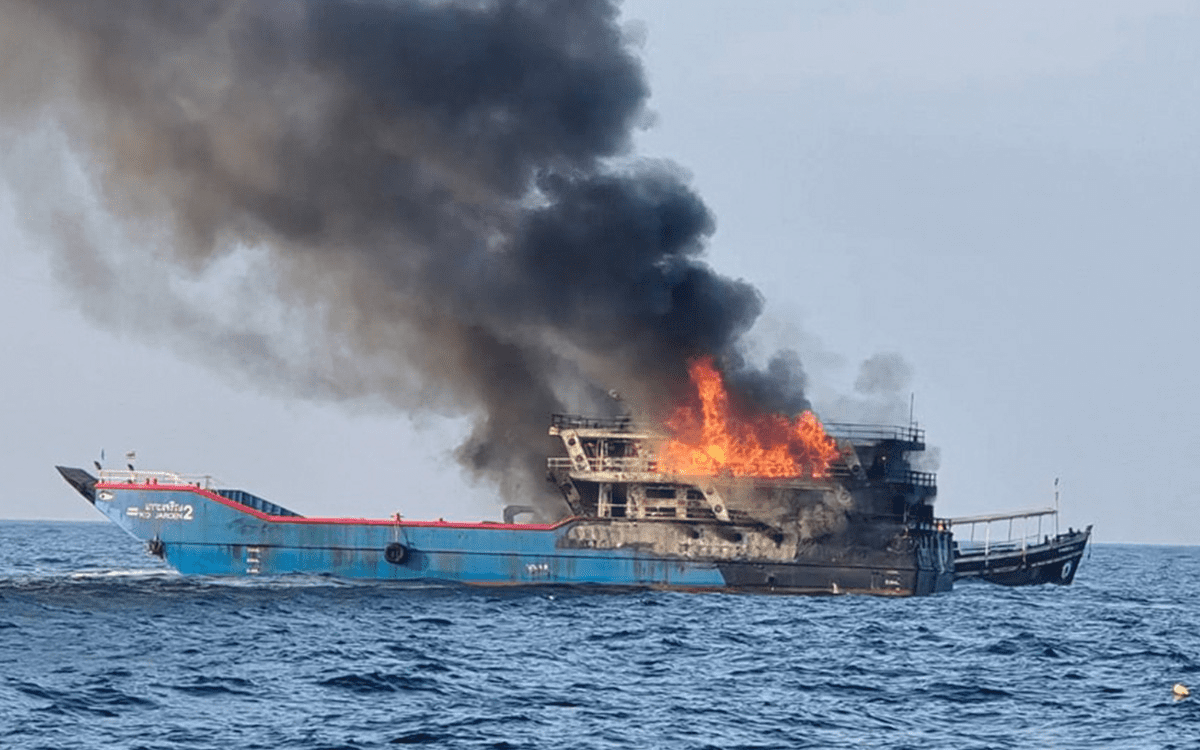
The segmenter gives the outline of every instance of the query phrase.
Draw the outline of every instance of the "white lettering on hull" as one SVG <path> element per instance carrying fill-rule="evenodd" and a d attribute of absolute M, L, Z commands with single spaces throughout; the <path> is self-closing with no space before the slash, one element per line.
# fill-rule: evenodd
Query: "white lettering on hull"
<path fill-rule="evenodd" d="M 145 503 L 141 507 L 131 506 L 126 509 L 126 516 L 146 520 L 171 520 L 190 521 L 194 519 L 194 507 L 190 504 L 182 504 L 172 501 L 168 503 Z"/>

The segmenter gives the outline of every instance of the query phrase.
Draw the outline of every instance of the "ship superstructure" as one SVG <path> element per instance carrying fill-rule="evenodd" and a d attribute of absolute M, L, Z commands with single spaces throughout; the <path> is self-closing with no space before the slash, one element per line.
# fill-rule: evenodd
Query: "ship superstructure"
<path fill-rule="evenodd" d="M 838 458 L 820 475 L 783 478 L 687 475 L 666 471 L 657 456 L 666 437 L 641 428 L 629 418 L 600 419 L 556 414 L 549 432 L 561 438 L 566 456 L 548 459 L 549 473 L 576 517 L 584 519 L 572 529 L 571 540 L 596 550 L 642 545 L 660 555 L 691 559 L 709 559 L 721 566 L 725 578 L 737 587 L 821 591 L 841 590 L 918 593 L 948 590 L 953 580 L 949 531 L 933 517 L 936 475 L 911 469 L 911 457 L 926 448 L 920 428 L 842 424 L 825 425 L 838 444 Z"/>

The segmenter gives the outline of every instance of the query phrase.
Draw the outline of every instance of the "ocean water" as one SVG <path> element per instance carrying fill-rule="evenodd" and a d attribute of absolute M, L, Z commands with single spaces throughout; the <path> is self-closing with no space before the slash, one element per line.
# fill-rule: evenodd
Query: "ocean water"
<path fill-rule="evenodd" d="M 182 578 L 142 552 L 141 545 L 106 523 L 0 522 L 0 748 L 140 748 L 170 750 L 189 748 L 663 748 L 1197 748 L 1200 743 L 1200 548 L 1095 545 L 1072 586 L 1009 589 L 983 584 L 960 585 L 952 594 L 901 600 L 848 596 L 813 598 L 558 589 L 507 591 L 355 584 L 322 579 L 228 580 Z M 1197 690 L 1192 698 L 1173 700 L 1171 688 L 1178 681 Z"/>

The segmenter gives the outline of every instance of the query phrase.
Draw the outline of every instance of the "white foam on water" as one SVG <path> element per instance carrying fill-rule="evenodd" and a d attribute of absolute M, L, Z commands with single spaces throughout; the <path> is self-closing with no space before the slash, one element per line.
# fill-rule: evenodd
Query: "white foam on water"
<path fill-rule="evenodd" d="M 74 580 L 87 579 L 120 578 L 170 578 L 181 577 L 177 571 L 154 568 L 152 569 L 132 569 L 89 571 L 84 571 L 67 574 L 69 578 Z"/>

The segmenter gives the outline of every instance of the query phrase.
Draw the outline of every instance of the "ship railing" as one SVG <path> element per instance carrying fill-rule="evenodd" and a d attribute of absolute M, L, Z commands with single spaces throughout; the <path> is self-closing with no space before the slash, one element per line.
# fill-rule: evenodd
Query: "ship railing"
<path fill-rule="evenodd" d="M 1025 552 L 1029 547 L 1049 542 L 1049 533 L 1043 533 L 1042 518 L 1057 516 L 1057 512 L 1053 507 L 1008 513 L 961 517 L 946 519 L 950 527 L 968 527 L 971 533 L 967 539 L 954 539 L 960 553 L 988 555 L 992 553 L 1019 551 Z M 1007 524 L 1006 534 L 1001 535 L 993 531 L 993 527 L 998 524 L 1002 527 Z M 1020 527 L 1015 526 L 1017 521 L 1021 522 Z M 980 534 L 982 539 L 975 539 Z"/>
<path fill-rule="evenodd" d="M 655 458 L 641 457 L 608 457 L 604 458 L 587 458 L 587 470 L 593 472 L 658 473 L 658 462 Z M 549 457 L 547 463 L 550 470 L 573 470 L 578 469 L 570 457 Z"/>
<path fill-rule="evenodd" d="M 138 484 L 180 486 L 190 486 L 211 490 L 213 486 L 213 479 L 211 475 L 193 475 L 162 471 L 118 470 L 103 469 L 99 471 L 99 479 L 100 483 L 123 484 Z"/>
<path fill-rule="evenodd" d="M 898 484 L 910 486 L 936 488 L 936 473 L 905 470 L 888 472 L 884 477 L 884 481 L 890 484 Z"/>
<path fill-rule="evenodd" d="M 659 461 L 654 457 L 649 456 L 629 457 L 587 457 L 585 466 L 577 466 L 570 457 L 559 456 L 547 458 L 548 470 L 635 473 L 660 473 Z M 936 488 L 936 474 L 927 472 L 909 471 L 892 471 L 883 477 L 883 481 L 888 484 L 915 487 Z M 850 470 L 842 465 L 835 465 L 828 468 L 825 476 L 842 479 L 852 476 Z"/>
<path fill-rule="evenodd" d="M 584 470 L 593 472 L 637 473 L 664 474 L 669 473 L 662 469 L 658 460 L 651 457 L 621 457 L 587 458 L 586 470 L 575 464 L 570 457 L 551 457 L 546 460 L 550 471 L 577 471 Z M 830 467 L 830 469 L 822 478 L 832 477 L 841 478 L 849 475 L 849 471 L 843 467 Z M 806 479 L 811 477 L 803 476 L 801 477 L 783 477 L 780 479 Z"/>
<path fill-rule="evenodd" d="M 875 442 L 889 440 L 924 445 L 925 430 L 914 425 L 905 426 L 839 422 L 824 422 L 823 426 L 826 432 L 834 438 Z M 646 427 L 635 422 L 634 418 L 628 415 L 612 417 L 596 417 L 573 414 L 557 413 L 551 415 L 551 425 L 559 429 L 597 429 L 630 432 Z"/>
<path fill-rule="evenodd" d="M 906 426 L 861 424 L 857 423 L 833 422 L 825 422 L 823 425 L 827 434 L 835 438 L 853 441 L 882 441 L 889 440 L 924 445 L 925 435 L 925 430 L 914 425 Z"/>
<path fill-rule="evenodd" d="M 608 418 L 602 417 L 591 417 L 569 414 L 551 414 L 551 426 L 560 429 L 592 429 L 609 430 L 621 432 L 630 432 L 634 430 L 635 424 L 633 418 L 629 416 L 621 416 Z"/>

